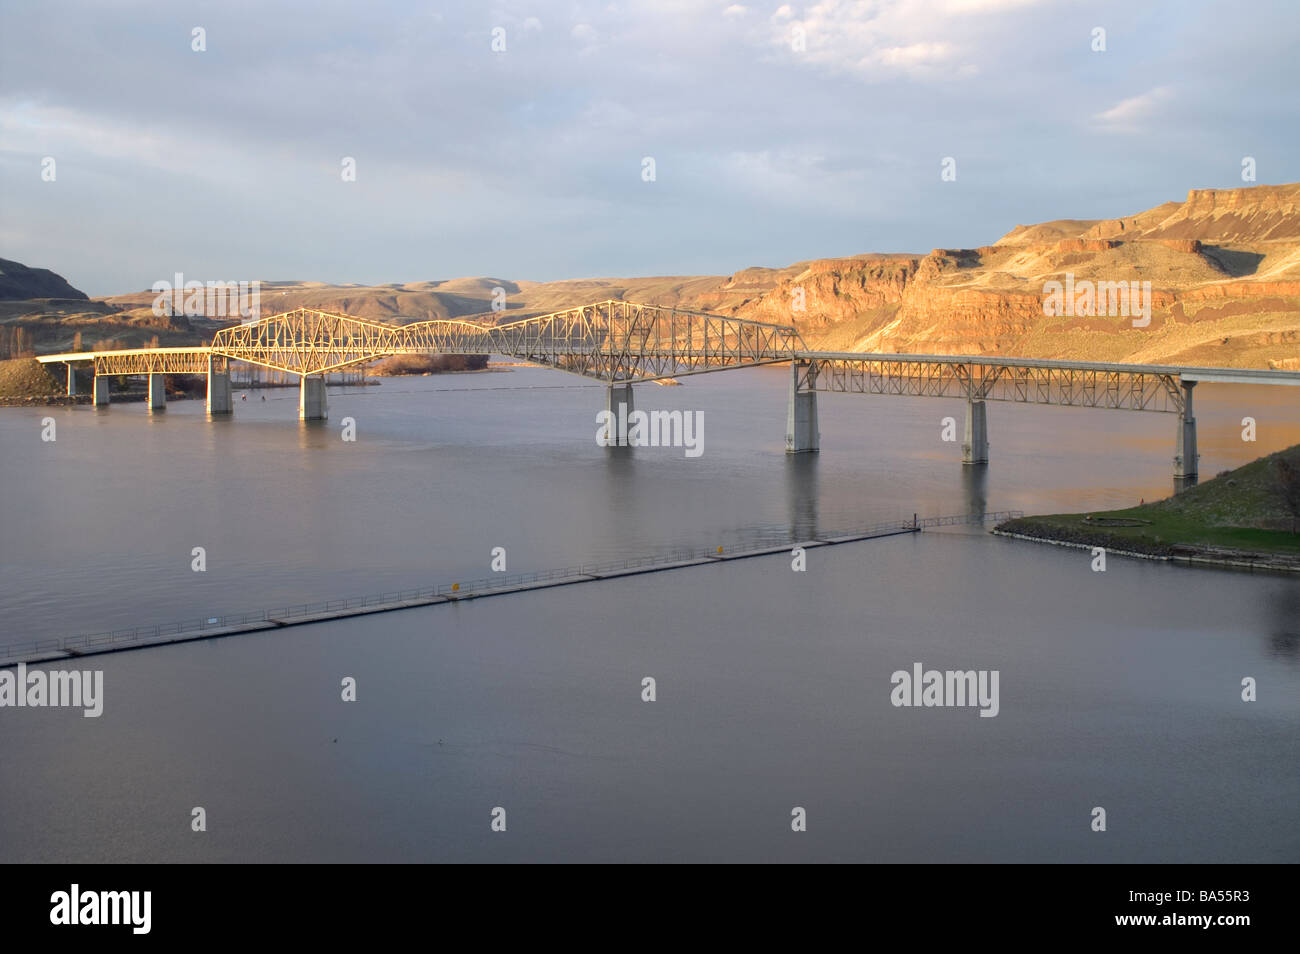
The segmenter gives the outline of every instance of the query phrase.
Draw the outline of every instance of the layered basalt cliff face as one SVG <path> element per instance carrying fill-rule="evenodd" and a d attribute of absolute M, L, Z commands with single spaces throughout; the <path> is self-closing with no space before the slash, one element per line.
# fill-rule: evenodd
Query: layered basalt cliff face
<path fill-rule="evenodd" d="M 1300 184 L 1228 190 L 1193 190 L 1185 203 L 1169 203 L 1129 218 L 1103 221 L 1067 220 L 1017 227 L 993 245 L 970 249 L 936 249 L 926 256 L 876 256 L 811 262 L 783 272 L 770 288 L 731 311 L 745 317 L 795 323 L 811 347 L 859 351 L 980 354 L 1290 368 L 1300 365 Z M 1072 285 L 1133 282 L 1150 289 L 1150 323 L 1135 326 L 1134 315 L 1089 313 L 1083 308 L 1045 314 L 1046 285 L 1068 280 Z"/>

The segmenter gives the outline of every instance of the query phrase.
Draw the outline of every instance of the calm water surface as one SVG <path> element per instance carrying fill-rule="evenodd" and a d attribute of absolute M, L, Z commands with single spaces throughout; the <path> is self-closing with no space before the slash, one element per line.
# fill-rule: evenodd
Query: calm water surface
<path fill-rule="evenodd" d="M 1090 572 L 1088 553 L 947 530 L 810 551 L 805 574 L 780 556 L 86 660 L 105 674 L 105 715 L 91 720 L 69 710 L 0 709 L 0 860 L 787 860 L 1300 861 L 1300 580 L 1194 569 L 1112 557 L 1106 574 Z M 990 404 L 991 466 L 962 469 L 959 446 L 939 440 L 943 416 L 962 417 L 961 401 L 822 394 L 822 454 L 789 459 L 782 453 L 788 369 L 765 369 L 686 378 L 682 387 L 637 386 L 637 407 L 702 411 L 705 454 L 692 460 L 674 448 L 606 451 L 593 438 L 604 389 L 553 371 L 522 370 L 390 380 L 375 388 L 331 389 L 328 424 L 299 425 L 296 390 L 252 392 L 231 420 L 208 422 L 201 402 L 177 402 L 152 417 L 140 406 L 0 410 L 0 644 L 486 577 L 492 548 L 505 547 L 510 572 L 815 533 L 905 517 L 998 508 L 1045 512 L 1120 507 L 1169 494 L 1175 419 L 1170 415 Z M 1200 386 L 1196 396 L 1205 476 L 1300 441 L 1298 389 Z M 935 669 L 1000 669 L 1001 711 L 893 708 L 889 674 L 918 662 Z M 808 809 L 808 832 L 790 832 L 792 806 Z M 1258 443 L 1240 441 L 1242 416 L 1257 418 Z M 1092 807 L 1107 808 L 1108 832 L 1089 831 Z M 1240 701 L 1242 677 L 1258 680 L 1259 702 Z M 207 809 L 208 832 L 190 832 L 190 810 Z M 357 679 L 358 702 L 340 701 L 342 677 Z M 493 807 L 507 808 L 507 833 L 489 830 Z M 58 441 L 39 440 L 43 416 L 56 419 Z M 657 702 L 641 702 L 643 677 L 657 679 Z M 191 572 L 193 547 L 206 548 L 207 572 Z M 339 439 L 346 416 L 356 419 L 357 442 Z"/>

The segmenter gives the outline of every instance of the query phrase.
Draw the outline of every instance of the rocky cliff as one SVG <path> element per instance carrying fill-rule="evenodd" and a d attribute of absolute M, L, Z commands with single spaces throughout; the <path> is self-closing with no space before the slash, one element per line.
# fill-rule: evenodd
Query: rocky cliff
<path fill-rule="evenodd" d="M 1111 220 L 1063 220 L 1016 228 L 992 245 L 971 249 L 936 249 L 926 256 L 867 257 L 811 262 L 732 311 L 746 317 L 794 322 L 812 347 L 856 351 L 982 354 L 1261 367 L 1297 367 L 1300 350 L 1300 184 L 1225 190 L 1192 190 L 1184 203 L 1169 203 L 1128 218 Z M 1050 282 L 1079 286 L 1107 283 L 1149 283 L 1150 323 L 1097 303 L 1048 315 L 1043 307 Z"/>

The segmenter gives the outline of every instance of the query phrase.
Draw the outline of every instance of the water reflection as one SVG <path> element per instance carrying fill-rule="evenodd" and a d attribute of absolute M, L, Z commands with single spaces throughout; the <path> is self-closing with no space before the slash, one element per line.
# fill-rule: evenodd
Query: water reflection
<path fill-rule="evenodd" d="M 603 449 L 602 479 L 600 485 L 603 498 L 598 503 L 593 501 L 589 510 L 593 524 L 592 529 L 598 541 L 596 553 L 601 560 L 619 551 L 620 541 L 635 537 L 639 527 L 654 522 L 653 514 L 642 514 L 643 505 L 654 509 L 654 500 L 644 501 L 641 485 L 641 470 L 637 467 L 635 449 L 629 446 L 608 446 Z"/>
<path fill-rule="evenodd" d="M 328 420 L 300 420 L 297 430 L 298 444 L 299 448 L 305 450 L 310 449 L 315 450 L 325 448 L 333 433 Z"/>
<path fill-rule="evenodd" d="M 1272 590 L 1267 602 L 1274 629 L 1267 639 L 1269 656 L 1286 660 L 1291 663 L 1300 663 L 1300 586 L 1286 580 Z"/>
<path fill-rule="evenodd" d="M 818 511 L 819 487 L 818 472 L 818 454 L 787 454 L 784 469 L 790 533 L 792 538 L 798 540 L 815 539 L 819 532 Z"/>
<path fill-rule="evenodd" d="M 989 465 L 985 464 L 962 466 L 961 471 L 966 513 L 983 516 L 987 509 Z"/>

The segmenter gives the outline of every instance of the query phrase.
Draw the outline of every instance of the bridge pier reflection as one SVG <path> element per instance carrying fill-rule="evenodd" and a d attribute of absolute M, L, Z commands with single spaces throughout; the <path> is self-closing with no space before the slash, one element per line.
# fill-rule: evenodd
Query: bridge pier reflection
<path fill-rule="evenodd" d="M 973 516 L 977 515 L 982 519 L 987 512 L 988 482 L 988 466 L 975 467 L 962 467 L 962 483 L 967 512 Z"/>
<path fill-rule="evenodd" d="M 819 533 L 819 507 L 820 493 L 818 475 L 818 455 L 806 454 L 792 455 L 786 458 L 785 476 L 790 534 L 793 539 L 815 540 Z"/>

